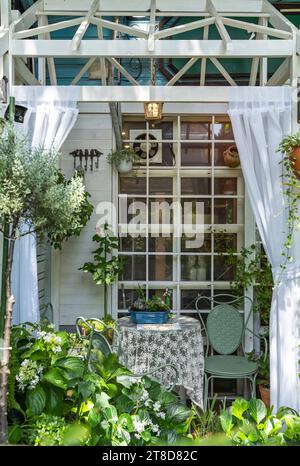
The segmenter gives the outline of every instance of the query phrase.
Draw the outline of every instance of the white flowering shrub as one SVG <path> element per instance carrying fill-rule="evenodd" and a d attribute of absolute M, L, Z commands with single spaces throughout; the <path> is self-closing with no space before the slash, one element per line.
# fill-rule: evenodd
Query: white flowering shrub
<path fill-rule="evenodd" d="M 25 326 L 13 327 L 12 336 L 13 349 L 10 368 L 10 401 L 9 405 L 10 433 L 10 440 L 13 444 L 19 442 L 32 445 L 141 445 L 172 444 L 179 438 L 186 436 L 194 412 L 180 403 L 176 395 L 168 392 L 157 382 L 146 376 L 136 377 L 118 362 L 117 355 L 111 354 L 106 359 L 99 350 L 92 349 L 92 360 L 87 340 L 80 339 L 75 335 L 55 331 L 48 326 L 42 328 L 33 325 L 29 328 Z"/>

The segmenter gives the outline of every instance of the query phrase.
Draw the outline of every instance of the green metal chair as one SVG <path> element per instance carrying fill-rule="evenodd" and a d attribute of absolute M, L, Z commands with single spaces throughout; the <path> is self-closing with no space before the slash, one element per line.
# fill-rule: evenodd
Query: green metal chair
<path fill-rule="evenodd" d="M 209 382 L 216 378 L 223 379 L 246 379 L 250 381 L 251 385 L 252 397 L 256 398 L 256 379 L 258 371 L 258 363 L 247 358 L 244 347 L 244 341 L 245 333 L 249 332 L 254 335 L 265 340 L 265 349 L 264 360 L 267 356 L 267 338 L 256 335 L 252 330 L 247 327 L 249 320 L 253 313 L 253 305 L 252 300 L 248 297 L 238 297 L 228 294 L 221 294 L 215 297 L 211 297 L 199 296 L 196 301 L 196 307 L 199 317 L 201 325 L 201 329 L 206 338 L 205 366 L 204 371 L 204 409 L 207 409 Z M 199 304 L 205 300 L 211 305 L 213 303 L 213 308 L 208 315 L 206 325 L 205 325 L 199 309 Z M 238 304 L 244 303 L 248 300 L 250 307 L 250 311 L 245 321 L 237 308 Z M 238 355 L 234 354 L 240 347 L 242 351 L 242 355 Z"/>
<path fill-rule="evenodd" d="M 77 334 L 80 338 L 89 340 L 89 352 L 88 350 L 89 357 L 88 366 L 91 371 L 93 370 L 93 350 L 100 350 L 105 357 L 109 356 L 113 351 L 112 347 L 107 338 L 107 331 L 113 329 L 115 333 L 118 331 L 109 326 L 99 319 L 96 318 L 86 319 L 82 317 L 78 317 L 76 320 L 76 330 Z M 173 391 L 177 383 L 178 377 L 178 372 L 176 367 L 170 364 L 166 364 L 166 365 L 158 367 L 151 371 L 147 373 L 139 374 L 131 374 L 126 378 L 140 378 L 143 376 L 151 377 L 154 378 L 154 375 L 161 371 L 163 371 L 167 368 L 172 369 L 173 377 L 171 381 L 169 386 L 165 387 L 169 392 Z M 97 322 L 103 325 L 103 330 L 98 330 L 93 326 L 92 322 Z M 82 329 L 82 323 L 90 329 L 88 335 L 83 334 Z M 120 351 L 121 350 L 117 349 L 117 354 L 120 355 Z M 158 381 L 157 379 L 154 380 Z"/>

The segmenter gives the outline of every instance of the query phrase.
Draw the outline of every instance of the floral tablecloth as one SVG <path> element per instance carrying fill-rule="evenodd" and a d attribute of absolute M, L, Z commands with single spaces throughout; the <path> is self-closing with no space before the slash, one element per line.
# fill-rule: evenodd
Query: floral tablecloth
<path fill-rule="evenodd" d="M 146 373 L 150 372 L 156 368 L 168 364 L 175 366 L 178 371 L 178 375 L 177 384 L 185 388 L 187 396 L 195 403 L 199 406 L 203 408 L 203 382 L 204 364 L 203 345 L 199 321 L 197 319 L 183 316 L 177 318 L 175 324 L 153 325 L 138 326 L 132 322 L 129 317 L 124 317 L 118 320 L 117 327 L 113 344 L 114 349 L 119 349 L 120 358 L 120 362 L 135 373 Z M 159 377 L 155 374 L 155 378 L 160 378 L 162 383 L 168 384 L 168 372 L 167 370 Z"/>

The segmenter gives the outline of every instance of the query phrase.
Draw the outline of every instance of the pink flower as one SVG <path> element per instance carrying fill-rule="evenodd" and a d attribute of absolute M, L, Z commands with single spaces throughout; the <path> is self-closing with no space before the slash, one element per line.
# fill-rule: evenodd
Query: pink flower
<path fill-rule="evenodd" d="M 96 234 L 99 236 L 104 236 L 105 234 L 104 228 L 100 226 L 96 226 Z"/>

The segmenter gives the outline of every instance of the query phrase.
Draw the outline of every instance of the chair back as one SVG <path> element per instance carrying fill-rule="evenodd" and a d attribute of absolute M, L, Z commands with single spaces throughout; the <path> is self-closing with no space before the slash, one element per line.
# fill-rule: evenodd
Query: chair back
<path fill-rule="evenodd" d="M 238 310 L 233 305 L 223 303 L 225 304 L 219 304 L 212 309 L 207 318 L 206 326 L 207 334 L 210 346 L 218 353 L 223 355 L 231 354 L 241 345 L 244 332 L 244 324 L 242 316 Z"/>

